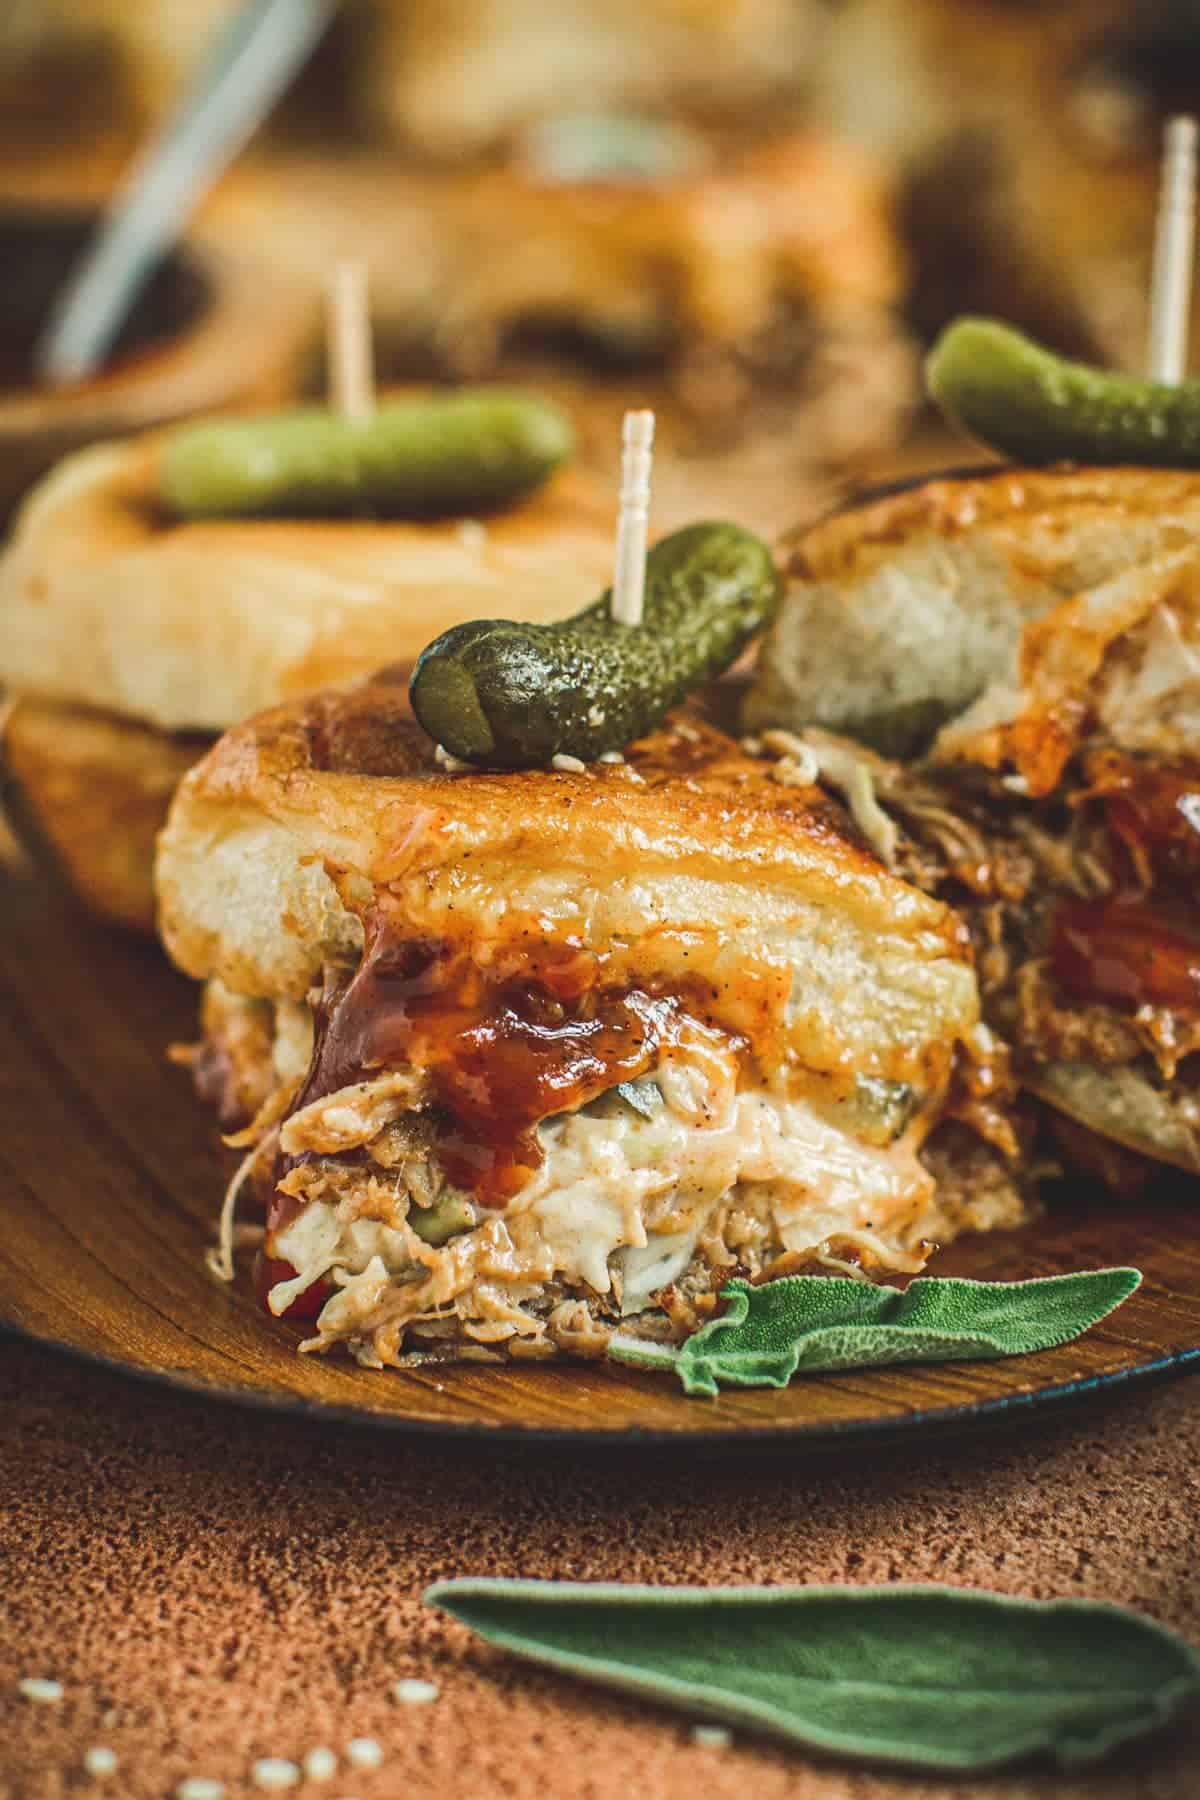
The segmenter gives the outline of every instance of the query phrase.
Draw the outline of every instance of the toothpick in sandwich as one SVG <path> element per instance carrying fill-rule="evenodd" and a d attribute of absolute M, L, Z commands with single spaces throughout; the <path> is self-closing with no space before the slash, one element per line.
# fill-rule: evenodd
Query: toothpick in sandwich
<path fill-rule="evenodd" d="M 1152 274 L 1151 311 L 1147 372 L 1151 380 L 1177 386 L 1186 374 L 1188 331 L 1193 273 L 1198 125 L 1195 117 L 1183 116 L 1170 119 L 1166 131 Z"/>
<path fill-rule="evenodd" d="M 373 357 L 367 271 L 363 263 L 345 261 L 335 265 L 328 288 L 326 322 L 330 398 L 333 409 L 347 419 L 367 420 L 375 410 Z"/>
<path fill-rule="evenodd" d="M 655 415 L 651 410 L 627 411 L 623 418 L 620 505 L 617 527 L 614 576 L 611 603 L 611 618 L 624 625 L 640 625 L 642 618 Z"/>

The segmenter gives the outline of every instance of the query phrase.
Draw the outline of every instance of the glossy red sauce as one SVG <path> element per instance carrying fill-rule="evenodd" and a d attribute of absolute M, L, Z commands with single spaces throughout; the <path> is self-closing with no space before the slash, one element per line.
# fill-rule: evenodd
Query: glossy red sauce
<path fill-rule="evenodd" d="M 1144 880 L 1148 872 L 1159 880 L 1172 885 L 1200 874 L 1200 764 L 1144 764 L 1113 751 L 1094 758 L 1088 772 L 1093 792 L 1103 800 L 1110 832 L 1128 857 L 1134 877 Z"/>
<path fill-rule="evenodd" d="M 1056 980 L 1067 994 L 1082 1003 L 1099 1002 L 1130 1012 L 1146 1004 L 1189 1013 L 1200 1007 L 1200 913 L 1187 914 L 1177 907 L 1135 896 L 1093 902 L 1067 899 L 1057 906 L 1052 923 L 1050 953 Z"/>
<path fill-rule="evenodd" d="M 1051 920 L 1050 959 L 1057 982 L 1067 995 L 1082 1003 L 1102 1003 L 1130 1013 L 1145 1004 L 1187 1013 L 1200 1009 L 1200 909 L 1195 900 L 1200 875 L 1200 764 L 1146 764 L 1114 750 L 1092 756 L 1086 771 L 1090 794 L 1102 805 L 1112 844 L 1117 893 L 1101 901 L 1062 900 Z"/>
<path fill-rule="evenodd" d="M 271 1290 L 279 1283 L 295 1279 L 296 1269 L 286 1261 L 260 1253 L 256 1259 L 254 1269 L 255 1288 L 261 1302 L 266 1308 Z M 311 1284 L 293 1300 L 282 1316 L 297 1322 L 315 1320 L 333 1290 L 332 1284 L 323 1278 Z"/>
<path fill-rule="evenodd" d="M 522 953 L 520 978 L 488 978 L 469 958 L 440 945 L 398 940 L 380 909 L 365 920 L 366 942 L 362 962 L 348 982 L 319 1005 L 313 1063 L 292 1111 L 356 1082 L 413 1062 L 428 1071 L 439 1126 L 438 1155 L 449 1179 L 485 1206 L 501 1208 L 532 1176 L 542 1161 L 536 1126 L 550 1115 L 578 1109 L 614 1085 L 647 1073 L 661 1053 L 692 1030 L 700 1008 L 679 996 L 603 988 L 600 960 L 575 946 L 538 942 Z M 303 1203 L 276 1190 L 268 1214 L 268 1240 L 295 1217 Z M 289 1265 L 272 1262 L 273 1280 L 289 1279 Z M 276 1177 L 301 1159 L 282 1159 Z"/>

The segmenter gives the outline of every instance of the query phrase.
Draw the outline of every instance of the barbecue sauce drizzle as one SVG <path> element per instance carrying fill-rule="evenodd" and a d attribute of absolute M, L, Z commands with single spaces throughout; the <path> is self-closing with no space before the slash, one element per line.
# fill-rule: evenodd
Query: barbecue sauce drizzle
<path fill-rule="evenodd" d="M 1101 801 L 1112 846 L 1116 891 L 1102 900 L 1062 899 L 1054 909 L 1050 934 L 1050 960 L 1059 986 L 1076 1001 L 1102 1003 L 1130 1013 L 1146 1004 L 1192 1014 L 1200 1009 L 1200 916 L 1196 903 L 1196 885 L 1200 877 L 1200 765 L 1187 763 L 1163 765 L 1145 764 L 1114 750 L 1096 752 L 1086 763 L 1087 797 Z"/>
<path fill-rule="evenodd" d="M 603 959 L 571 942 L 538 940 L 520 951 L 520 975 L 486 974 L 461 950 L 400 936 L 383 902 L 364 915 L 364 955 L 349 979 L 329 978 L 315 1008 L 314 1053 L 307 1078 L 289 1109 L 290 1114 L 347 1086 L 412 1063 L 429 1071 L 439 1160 L 449 1180 L 485 1207 L 500 1208 L 532 1177 L 543 1158 L 535 1127 L 552 1114 L 576 1110 L 622 1081 L 636 1079 L 654 1066 L 661 1053 L 696 1030 L 700 992 L 685 996 L 602 986 Z M 275 1189 L 267 1212 L 267 1251 L 260 1260 L 259 1291 L 295 1275 L 289 1265 L 269 1255 L 270 1240 L 300 1213 L 304 1203 Z M 323 1281 L 306 1290 L 288 1310 L 291 1317 L 314 1317 L 330 1290 Z M 279 1157 L 275 1180 L 308 1157 Z M 341 1155 L 341 1162 L 366 1160 L 362 1151 Z M 725 1033 L 739 1048 L 745 1041 Z"/>

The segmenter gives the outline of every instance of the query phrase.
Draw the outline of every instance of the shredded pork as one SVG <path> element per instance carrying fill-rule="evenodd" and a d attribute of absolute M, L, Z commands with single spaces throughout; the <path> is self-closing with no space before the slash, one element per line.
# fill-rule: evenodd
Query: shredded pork
<path fill-rule="evenodd" d="M 852 1273 L 864 1279 L 920 1270 L 934 1246 L 965 1230 L 1017 1223 L 1025 1209 L 1002 1153 L 962 1123 L 939 1129 L 923 1150 L 924 1121 L 848 1126 L 837 1104 L 748 1086 L 735 1052 L 695 1043 L 664 1058 L 630 1103 L 618 1090 L 538 1127 L 541 1167 L 502 1210 L 483 1207 L 448 1181 L 439 1161 L 435 1120 L 412 1071 L 393 1071 L 298 1106 L 295 1065 L 238 1141 L 253 1139 L 227 1193 L 213 1273 L 232 1277 L 238 1207 L 250 1192 L 294 1202 L 294 1217 L 268 1237 L 264 1252 L 289 1271 L 269 1288 L 267 1305 L 280 1316 L 312 1289 L 324 1296 L 304 1349 L 324 1351 L 339 1343 L 370 1367 L 417 1359 L 601 1356 L 614 1329 L 679 1341 L 713 1314 L 720 1289 L 734 1272 L 755 1280 L 801 1271 Z M 969 1176 L 955 1181 L 951 1170 L 964 1153 L 941 1142 L 946 1128 L 969 1150 Z"/>
<path fill-rule="evenodd" d="M 902 765 L 819 730 L 800 733 L 765 731 L 752 747 L 776 756 L 779 780 L 820 780 L 845 798 L 864 838 L 910 882 L 954 906 L 968 920 L 986 1018 L 1012 1054 L 1014 1075 L 1036 1086 L 1039 1069 L 1065 1063 L 1107 1068 L 1140 1066 L 1182 1118 L 1191 1116 L 1195 1078 L 1190 1065 L 1179 1082 L 1181 1066 L 1200 1049 L 1200 1014 L 1147 1004 L 1130 1011 L 1099 1002 L 1083 1003 L 1065 994 L 1056 981 L 1047 954 L 1050 916 L 1060 899 L 1098 900 L 1114 892 L 1114 848 L 1088 779 L 1089 759 L 1104 747 L 1086 744 L 1053 793 L 1033 797 L 1023 779 L 966 766 Z M 1010 1157 L 1012 1109 L 1006 1098 L 993 1109 L 977 1091 L 956 1115 Z M 1133 1158 L 1100 1148 L 1080 1160 L 1083 1167 L 1129 1192 Z M 1150 891 L 1154 876 L 1136 845 L 1126 850 L 1133 878 Z M 1055 1122 L 1056 1137 L 1077 1147 L 1089 1133 L 1077 1125 L 1067 1133 Z M 886 816 L 888 830 L 880 830 L 877 814 Z"/>

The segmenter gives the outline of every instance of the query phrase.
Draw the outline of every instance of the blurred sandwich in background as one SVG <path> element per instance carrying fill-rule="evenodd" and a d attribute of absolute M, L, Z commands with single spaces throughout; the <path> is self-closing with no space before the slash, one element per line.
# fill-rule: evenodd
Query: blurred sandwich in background
<path fill-rule="evenodd" d="M 168 0 L 6 0 L 0 8 L 0 138 L 30 136 L 55 140 L 77 138 L 99 131 L 141 128 L 164 112 L 196 66 L 214 29 L 236 12 L 240 0 L 188 0 L 183 6 Z"/>
<path fill-rule="evenodd" d="M 871 799 L 889 863 L 918 886 L 952 906 L 972 931 L 985 1026 L 1007 1048 L 1016 1080 L 1050 1109 L 1071 1162 L 1130 1192 L 1161 1162 L 1200 1175 L 1200 952 L 1194 895 L 1200 862 L 1200 766 L 1195 755 L 1200 707 L 1200 477 L 1191 470 L 1061 466 L 1053 469 L 997 468 L 879 489 L 797 535 L 790 560 L 788 594 L 762 645 L 745 721 L 795 760 L 824 757 Z"/>
<path fill-rule="evenodd" d="M 357 163 L 339 198 L 309 210 L 305 168 L 281 166 L 262 230 L 284 242 L 312 223 L 310 267 L 328 236 L 348 237 L 369 254 L 394 192 L 403 218 L 407 183 L 418 173 L 463 171 L 462 196 L 435 181 L 421 208 L 433 211 L 437 254 L 429 261 L 420 234 L 405 278 L 376 250 L 383 295 L 423 273 L 427 305 L 482 328 L 511 313 L 494 284 L 482 321 L 473 280 L 459 302 L 454 267 L 484 279 L 498 240 L 537 232 L 524 280 L 545 280 L 547 301 L 568 290 L 567 319 L 596 324 L 577 291 L 596 265 L 577 251 L 582 218 L 597 208 L 599 238 L 611 249 L 616 199 L 572 198 L 572 188 L 605 182 L 598 140 L 625 159 L 621 177 L 668 195 L 665 140 L 676 128 L 699 132 L 726 184 L 734 182 L 747 142 L 807 127 L 870 154 L 905 198 L 899 232 L 915 263 L 912 318 L 926 332 L 961 310 L 997 311 L 1068 351 L 1133 367 L 1142 355 L 1161 121 L 1193 103 L 1200 75 L 1200 0 L 1047 0 L 840 0 L 574 0 L 568 8 L 543 0 L 348 0 L 266 134 L 272 145 L 320 144 L 328 189 L 342 157 L 371 145 L 383 160 Z M 130 143 L 168 109 L 236 0 L 9 0 L 0 17 L 0 143 L 32 131 L 47 143 L 115 128 Z M 704 205 L 732 263 L 746 229 L 752 238 L 748 284 L 755 286 L 753 241 L 783 228 L 759 181 Z M 819 418 L 812 426 L 813 460 L 836 460 L 857 436 L 841 419 L 830 441 Z M 884 441 L 897 415 L 893 378 L 870 389 Z M 850 366 L 874 367 L 861 328 L 846 339 Z M 679 287 L 678 222 L 670 223 L 667 281 Z M 597 122 L 590 170 L 580 161 L 581 120 Z M 835 191 L 818 177 L 808 190 L 818 211 Z M 894 279 L 873 301 L 889 307 L 902 291 Z M 721 134 L 733 130 L 743 143 L 730 154 Z M 634 321 L 623 317 L 617 337 L 626 345 Z M 676 321 L 685 338 L 691 323 L 684 305 Z M 497 209 L 479 220 L 472 204 Z"/>
<path fill-rule="evenodd" d="M 211 225 L 241 241 L 249 237 L 282 270 L 304 279 L 341 257 L 361 258 L 369 268 L 380 366 L 396 379 L 497 379 L 541 387 L 572 413 L 585 461 L 609 480 L 616 471 L 617 422 L 624 407 L 652 406 L 659 416 L 654 515 L 664 529 L 699 516 L 734 512 L 748 526 L 769 530 L 804 504 L 803 482 L 889 450 L 901 437 L 916 399 L 916 354 L 898 314 L 908 274 L 892 223 L 889 184 L 868 157 L 806 127 L 767 136 L 700 126 L 679 116 L 565 114 L 522 133 L 505 152 L 461 165 L 424 168 L 378 153 L 260 158 L 228 184 Z"/>
<path fill-rule="evenodd" d="M 534 496 L 484 520 L 452 518 L 421 522 L 364 518 L 176 519 L 163 510 L 157 467 L 163 439 L 157 434 L 83 451 L 63 462 L 28 498 L 0 566 L 0 683 L 11 697 L 0 738 L 7 801 L 26 833 L 50 850 L 89 905 L 106 918 L 141 929 L 153 929 L 152 867 L 155 837 L 180 777 L 221 731 L 264 706 L 380 667 L 409 668 L 427 641 L 455 623 L 492 612 L 543 621 L 572 613 L 603 589 L 611 576 L 613 504 L 577 469 L 565 468 Z"/>
<path fill-rule="evenodd" d="M 904 234 L 914 259 L 913 317 L 929 333 L 961 311 L 997 312 L 1068 353 L 1133 370 L 1144 364 L 1156 198 L 1164 123 L 1175 111 L 1195 109 L 1200 83 L 1200 3 L 1190 0 L 1066 0 L 846 0 L 824 45 L 820 113 L 831 129 L 874 151 L 905 187 Z"/>
<path fill-rule="evenodd" d="M 653 406 L 659 416 L 657 502 L 665 528 L 703 513 L 735 512 L 761 529 L 796 511 L 796 481 L 888 451 L 906 426 L 916 394 L 914 353 L 898 316 L 909 274 L 896 234 L 890 181 L 869 157 L 811 124 L 811 80 L 826 27 L 825 7 L 808 0 L 580 0 L 566 11 L 540 0 L 452 0 L 436 8 L 389 0 L 349 0 L 251 155 L 243 158 L 206 207 L 205 227 L 268 258 L 281 277 L 311 281 L 342 256 L 369 264 L 381 376 L 397 380 L 506 379 L 547 386 L 574 414 L 584 458 L 608 477 L 615 471 L 613 421 L 626 406 Z M 61 0 L 0 41 L 0 63 L 13 74 L 72 45 L 92 45 L 131 142 L 164 112 L 201 60 L 205 40 L 232 10 L 230 0 L 204 0 L 181 20 L 166 0 L 104 0 L 95 8 Z"/>

